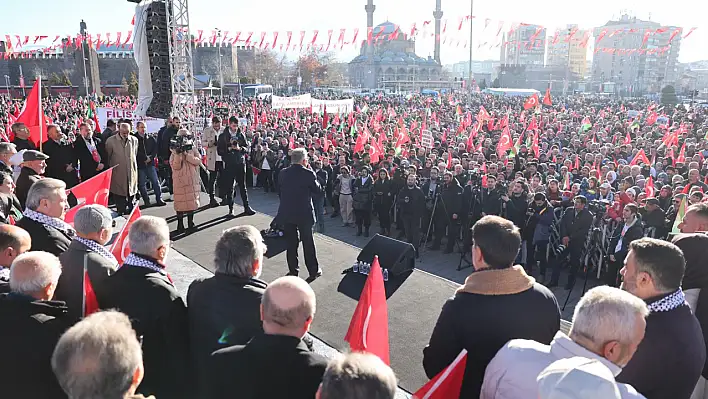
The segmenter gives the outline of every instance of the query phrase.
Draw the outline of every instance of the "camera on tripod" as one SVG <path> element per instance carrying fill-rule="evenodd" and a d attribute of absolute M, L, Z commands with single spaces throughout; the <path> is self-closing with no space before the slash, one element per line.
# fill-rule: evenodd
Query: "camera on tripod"
<path fill-rule="evenodd" d="M 608 205 L 610 205 L 607 200 L 593 200 L 588 202 L 588 210 L 596 217 L 600 218 L 604 215 L 607 210 Z"/>
<path fill-rule="evenodd" d="M 177 135 L 170 139 L 170 150 L 174 149 L 177 153 L 181 153 L 192 150 L 194 147 L 194 141 L 192 135 Z"/>

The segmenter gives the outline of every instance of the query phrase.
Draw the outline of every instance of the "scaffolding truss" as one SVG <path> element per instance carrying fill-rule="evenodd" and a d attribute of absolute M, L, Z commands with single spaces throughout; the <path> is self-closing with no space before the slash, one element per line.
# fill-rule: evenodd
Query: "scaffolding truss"
<path fill-rule="evenodd" d="M 188 0 L 167 0 L 167 20 L 169 43 L 169 50 L 171 77 L 173 97 L 172 99 L 173 115 L 179 117 L 183 126 L 191 130 L 195 119 L 193 64 L 190 27 L 189 26 Z"/>

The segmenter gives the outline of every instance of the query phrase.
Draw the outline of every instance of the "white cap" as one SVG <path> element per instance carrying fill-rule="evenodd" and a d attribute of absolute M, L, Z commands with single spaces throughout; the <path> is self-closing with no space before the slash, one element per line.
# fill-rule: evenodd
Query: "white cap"
<path fill-rule="evenodd" d="M 557 360 L 540 373 L 537 379 L 538 385 L 538 395 L 540 399 L 621 399 L 621 394 L 612 372 L 604 365 L 596 360 L 579 357 Z"/>
<path fill-rule="evenodd" d="M 11 156 L 9 160 L 12 165 L 17 166 L 23 163 L 24 162 L 23 160 L 24 154 L 27 150 L 24 149 Z"/>

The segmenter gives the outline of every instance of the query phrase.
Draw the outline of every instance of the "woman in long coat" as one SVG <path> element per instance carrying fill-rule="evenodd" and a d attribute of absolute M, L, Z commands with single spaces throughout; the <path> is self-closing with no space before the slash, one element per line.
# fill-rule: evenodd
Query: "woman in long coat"
<path fill-rule="evenodd" d="M 200 192 L 200 178 L 199 169 L 201 165 L 201 159 L 195 147 L 184 152 L 179 152 L 175 149 L 171 149 L 170 164 L 172 170 L 172 174 L 174 194 L 174 208 L 177 214 L 178 225 L 177 232 L 184 232 L 183 218 L 186 213 L 189 230 L 194 228 L 193 215 L 194 211 L 199 208 L 200 204 L 199 198 Z M 189 135 L 189 132 L 185 129 L 180 129 L 177 136 L 182 136 Z"/>
<path fill-rule="evenodd" d="M 390 178 L 387 170 L 382 168 L 378 173 L 378 178 L 374 184 L 374 207 L 379 219 L 382 235 L 390 235 L 391 218 L 390 213 L 393 202 L 393 184 Z"/>

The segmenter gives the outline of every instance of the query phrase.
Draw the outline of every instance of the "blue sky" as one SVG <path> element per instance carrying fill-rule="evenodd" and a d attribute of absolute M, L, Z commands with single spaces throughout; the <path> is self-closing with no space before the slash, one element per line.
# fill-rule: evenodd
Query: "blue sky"
<path fill-rule="evenodd" d="M 497 40 L 495 36 L 499 20 L 505 22 L 505 31 L 513 23 L 523 22 L 547 26 L 551 32 L 570 23 L 578 24 L 582 28 L 594 28 L 625 12 L 643 19 L 651 19 L 662 24 L 698 28 L 691 36 L 682 42 L 679 61 L 686 62 L 708 59 L 708 21 L 705 17 L 708 6 L 697 0 L 681 0 L 668 3 L 664 0 L 596 0 L 592 1 L 538 0 L 477 1 L 472 15 L 478 16 L 474 30 L 474 59 L 499 59 L 499 48 L 477 48 L 480 42 Z M 327 30 L 333 29 L 335 42 L 341 28 L 347 28 L 347 38 L 355 27 L 364 30 L 366 22 L 365 0 L 326 1 L 320 0 L 262 0 L 256 1 L 192 0 L 190 4 L 190 25 L 193 32 L 201 28 L 207 35 L 215 28 L 230 32 L 231 37 L 237 31 L 294 31 L 293 42 L 299 39 L 299 30 L 319 30 L 320 43 L 327 43 Z M 90 34 L 123 32 L 123 37 L 132 28 L 130 24 L 135 5 L 124 0 L 29 0 L 26 7 L 17 7 L 18 0 L 0 0 L 0 7 L 3 11 L 0 35 L 48 35 L 53 39 L 55 35 L 77 34 L 81 18 L 86 20 Z M 373 23 L 378 24 L 388 19 L 408 30 L 414 21 L 420 26 L 424 20 L 431 20 L 436 0 L 373 0 L 376 7 Z M 447 38 L 454 45 L 442 45 L 442 61 L 446 64 L 467 59 L 470 50 L 455 46 L 457 39 L 464 43 L 469 37 L 468 25 L 458 32 L 458 17 L 470 14 L 470 0 L 442 0 L 443 19 L 448 19 Z M 418 54 L 422 56 L 432 55 L 433 39 L 427 38 L 416 43 Z M 357 53 L 352 45 L 339 52 L 339 59 L 347 61 Z M 485 17 L 493 20 L 485 30 L 483 26 Z M 366 36 L 360 33 L 359 40 Z"/>

